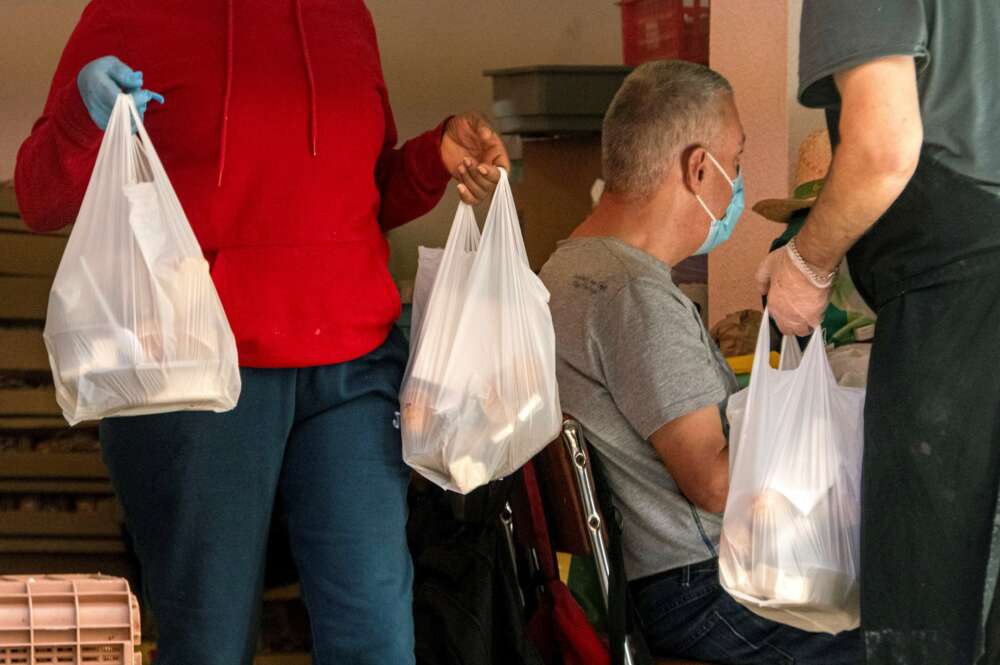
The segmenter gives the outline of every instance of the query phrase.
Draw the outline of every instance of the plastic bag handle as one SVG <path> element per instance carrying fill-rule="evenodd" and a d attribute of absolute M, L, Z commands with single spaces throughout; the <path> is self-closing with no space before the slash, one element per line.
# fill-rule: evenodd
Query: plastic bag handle
<path fill-rule="evenodd" d="M 748 410 L 754 400 L 754 396 L 766 390 L 769 373 L 775 371 L 770 365 L 770 323 L 769 312 L 766 307 L 763 313 L 762 322 L 759 331 L 755 351 L 748 397 Z M 826 363 L 828 373 L 829 366 L 825 358 L 825 351 L 823 347 L 822 328 L 818 326 L 814 329 L 806 350 L 794 367 L 786 367 L 784 355 L 789 345 L 797 345 L 797 338 L 790 336 L 784 336 L 782 343 L 782 360 L 781 371 L 797 371 L 821 360 Z M 822 359 L 815 358 L 817 353 L 824 354 Z"/>
<path fill-rule="evenodd" d="M 141 180 L 136 155 L 137 150 L 141 152 L 149 168 L 148 181 L 152 183 L 158 192 L 160 204 L 166 207 L 169 215 L 178 218 L 188 219 L 173 189 L 169 184 L 169 178 L 148 134 L 131 95 L 126 93 L 120 93 L 115 103 L 107 129 L 108 136 L 116 141 L 120 141 L 119 147 L 124 153 L 126 165 L 126 180 L 122 185 L 133 184 Z M 176 240 L 187 255 L 197 255 L 203 253 L 192 230 L 187 225 L 182 232 L 172 229 Z M 135 123 L 138 145 L 132 135 L 131 122 Z"/>
<path fill-rule="evenodd" d="M 794 336 L 786 335 L 782 339 L 780 350 L 779 370 L 784 371 L 797 369 L 801 363 L 802 359 L 802 351 L 799 345 L 798 338 Z"/>
<path fill-rule="evenodd" d="M 765 308 L 756 346 L 747 405 L 754 400 L 754 396 L 764 390 L 768 380 L 769 373 L 775 371 L 797 372 L 811 373 L 813 367 L 819 367 L 828 385 L 837 385 L 826 354 L 825 343 L 822 326 L 818 326 L 814 329 L 804 353 L 798 350 L 795 336 L 784 336 L 782 343 L 782 358 L 780 370 L 775 370 L 769 365 L 770 339 L 769 311 Z M 784 354 L 794 344 L 796 348 L 791 354 L 800 356 L 792 366 L 786 365 Z"/>
<path fill-rule="evenodd" d="M 500 175 L 487 218 L 489 220 L 494 220 L 492 226 L 499 223 L 500 227 L 491 233 L 489 229 L 484 229 L 484 238 L 489 235 L 498 234 L 499 240 L 512 249 L 528 270 L 530 270 L 530 266 L 520 227 L 512 221 L 516 218 L 516 208 L 509 182 L 509 173 L 502 167 L 498 167 Z M 498 210 L 502 206 L 506 206 L 509 210 L 514 211 L 514 215 L 501 214 Z"/>

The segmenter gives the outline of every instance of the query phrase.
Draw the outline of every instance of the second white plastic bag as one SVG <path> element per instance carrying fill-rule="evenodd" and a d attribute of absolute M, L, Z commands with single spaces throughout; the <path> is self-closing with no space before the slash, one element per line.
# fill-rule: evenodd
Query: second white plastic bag
<path fill-rule="evenodd" d="M 130 96 L 122 93 L 115 104 L 82 205 L 57 272 L 50 295 L 44 337 L 54 378 L 57 400 L 69 424 L 111 416 L 135 415 L 181 410 L 226 411 L 235 407 L 241 388 L 235 341 L 210 275 L 208 265 Z"/>
<path fill-rule="evenodd" d="M 720 583 L 736 600 L 760 616 L 809 631 L 835 634 L 859 626 L 859 561 L 860 493 L 864 390 L 838 386 L 826 357 L 821 330 L 815 331 L 804 354 L 800 355 L 794 338 L 785 338 L 780 370 L 769 367 L 769 330 L 766 311 L 756 350 L 750 387 L 732 397 L 727 411 L 730 421 L 730 487 L 723 523 L 719 557 Z"/>
<path fill-rule="evenodd" d="M 411 345 L 412 352 L 401 390 L 401 419 L 404 459 L 413 468 L 443 488 L 464 493 L 515 471 L 557 436 L 562 419 L 555 379 L 555 340 L 546 288 L 530 269 L 506 173 L 502 171 L 481 239 L 471 207 L 460 205 L 432 287 Z"/>

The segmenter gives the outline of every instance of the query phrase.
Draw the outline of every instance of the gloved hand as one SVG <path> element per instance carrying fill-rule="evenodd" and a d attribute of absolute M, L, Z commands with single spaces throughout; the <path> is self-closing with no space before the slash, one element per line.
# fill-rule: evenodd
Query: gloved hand
<path fill-rule="evenodd" d="M 768 255 L 757 269 L 756 280 L 761 294 L 767 296 L 768 311 L 777 324 L 782 333 L 788 335 L 806 336 L 820 324 L 828 304 L 831 290 L 830 286 L 823 288 L 817 286 L 803 273 L 793 260 L 786 247 L 781 247 Z"/>
<path fill-rule="evenodd" d="M 154 100 L 162 104 L 164 100 L 163 96 L 151 91 L 142 89 L 143 81 L 143 73 L 134 71 L 115 56 L 104 56 L 88 63 L 78 74 L 77 83 L 79 91 L 90 116 L 101 130 L 106 130 L 110 116 L 118 95 L 123 92 L 131 94 L 142 119 L 149 101 Z"/>

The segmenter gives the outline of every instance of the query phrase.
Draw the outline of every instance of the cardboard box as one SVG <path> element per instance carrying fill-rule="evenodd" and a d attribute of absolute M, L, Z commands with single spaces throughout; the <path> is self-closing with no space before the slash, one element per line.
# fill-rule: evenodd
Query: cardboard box
<path fill-rule="evenodd" d="M 521 146 L 521 161 L 517 170 L 519 177 L 511 184 L 530 264 L 533 270 L 538 272 L 555 250 L 558 241 L 567 238 L 574 228 L 583 222 L 592 209 L 590 190 L 595 180 L 602 175 L 600 137 L 597 133 L 572 136 L 541 139 L 525 139 Z"/>
<path fill-rule="evenodd" d="M 56 274 L 68 237 L 60 235 L 44 235 L 12 231 L 0 231 L 0 274 L 21 276 L 50 277 Z"/>
<path fill-rule="evenodd" d="M 15 217 L 19 216 L 19 209 L 17 204 L 12 180 L 8 180 L 0 182 L 0 216 L 8 216 Z"/>
<path fill-rule="evenodd" d="M 50 368 L 47 351 L 44 344 L 41 328 L 6 328 L 0 327 L 0 370 L 48 372 Z"/>
<path fill-rule="evenodd" d="M 46 317 L 48 299 L 52 284 L 52 277 L 28 277 L 6 276 L 0 275 L 0 320 L 41 321 Z"/>

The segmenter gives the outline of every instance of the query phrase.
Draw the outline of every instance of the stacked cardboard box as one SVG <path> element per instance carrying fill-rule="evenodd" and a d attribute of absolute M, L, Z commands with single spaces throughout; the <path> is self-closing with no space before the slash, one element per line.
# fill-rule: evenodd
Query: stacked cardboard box
<path fill-rule="evenodd" d="M 0 183 L 0 573 L 95 572 L 124 575 L 130 573 L 121 536 L 120 516 L 99 451 L 96 427 L 92 423 L 69 429 L 55 400 L 47 356 L 42 338 L 49 289 L 68 237 L 68 230 L 46 235 L 30 233 L 20 218 L 11 183 Z"/>

